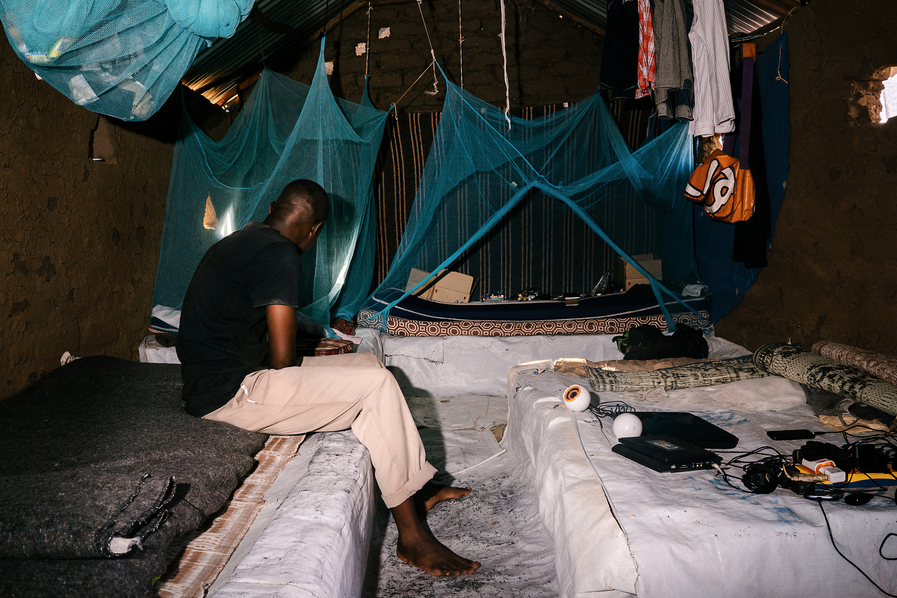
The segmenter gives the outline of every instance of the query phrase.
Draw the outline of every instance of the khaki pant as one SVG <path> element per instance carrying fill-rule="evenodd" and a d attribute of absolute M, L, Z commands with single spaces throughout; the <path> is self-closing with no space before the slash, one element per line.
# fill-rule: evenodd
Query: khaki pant
<path fill-rule="evenodd" d="M 337 431 L 351 428 L 361 443 L 368 448 L 382 497 L 388 508 L 396 507 L 418 491 L 435 474 L 436 469 L 426 461 L 425 450 L 403 395 L 393 376 L 374 355 L 350 353 L 336 356 L 304 357 L 301 366 L 255 372 L 245 377 L 237 395 L 222 407 L 209 414 L 204 418 L 228 423 L 244 429 L 277 435 L 294 435 L 320 431 Z"/>

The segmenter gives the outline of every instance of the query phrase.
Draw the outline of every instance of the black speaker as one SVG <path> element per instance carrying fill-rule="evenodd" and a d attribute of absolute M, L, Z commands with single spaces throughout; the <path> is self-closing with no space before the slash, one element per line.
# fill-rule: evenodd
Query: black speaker
<path fill-rule="evenodd" d="M 741 479 L 746 488 L 753 493 L 762 494 L 767 494 L 773 492 L 778 486 L 778 470 L 764 463 L 755 463 L 746 468 Z"/>

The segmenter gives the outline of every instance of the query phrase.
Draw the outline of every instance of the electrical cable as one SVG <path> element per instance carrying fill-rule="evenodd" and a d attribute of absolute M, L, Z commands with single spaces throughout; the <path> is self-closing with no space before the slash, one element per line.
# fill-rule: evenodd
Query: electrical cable
<path fill-rule="evenodd" d="M 861 574 L 881 592 L 887 596 L 893 598 L 897 598 L 897 594 L 892 594 L 887 592 L 883 589 L 865 572 L 857 565 L 841 552 L 836 544 L 828 517 L 823 506 L 823 500 L 816 499 L 823 515 L 831 542 L 833 547 L 839 556 L 858 571 Z M 896 534 L 888 534 L 883 541 L 879 549 L 880 554 L 886 540 Z M 884 557 L 887 560 L 896 560 Z"/>
<path fill-rule="evenodd" d="M 447 472 L 445 476 L 456 477 L 462 474 L 479 467 L 492 460 L 506 453 L 507 449 L 503 449 L 498 452 L 476 464 L 459 471 L 455 472 Z"/>
<path fill-rule="evenodd" d="M 598 405 L 590 405 L 587 409 L 598 418 L 607 417 L 615 417 L 622 413 L 626 413 L 635 412 L 635 409 L 623 401 L 606 401 L 604 402 L 599 402 Z"/>

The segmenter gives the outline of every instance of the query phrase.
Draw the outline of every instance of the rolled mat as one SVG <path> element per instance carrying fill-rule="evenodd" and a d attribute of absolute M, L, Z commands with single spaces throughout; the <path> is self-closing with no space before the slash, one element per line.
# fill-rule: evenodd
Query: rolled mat
<path fill-rule="evenodd" d="M 828 391 L 876 408 L 891 415 L 897 415 L 897 387 L 857 368 L 842 364 L 831 358 L 804 351 L 796 346 L 780 343 L 771 343 L 760 348 L 754 353 L 753 362 L 761 369 L 772 374 L 779 375 L 811 387 Z"/>
<path fill-rule="evenodd" d="M 605 370 L 595 367 L 586 366 L 590 387 L 596 392 L 607 392 L 642 391 L 662 388 L 666 390 L 685 388 L 693 388 L 766 377 L 770 374 L 760 369 L 747 357 L 730 360 L 696 363 L 659 370 L 647 371 L 619 372 Z"/>
<path fill-rule="evenodd" d="M 812 352 L 835 360 L 840 363 L 854 367 L 879 378 L 897 387 L 897 356 L 893 356 L 857 348 L 849 345 L 827 341 L 819 341 L 812 346 Z"/>

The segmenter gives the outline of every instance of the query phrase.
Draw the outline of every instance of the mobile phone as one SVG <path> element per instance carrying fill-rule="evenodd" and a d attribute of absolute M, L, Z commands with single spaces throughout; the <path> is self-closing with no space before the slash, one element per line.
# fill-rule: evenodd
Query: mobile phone
<path fill-rule="evenodd" d="M 773 440 L 793 440 L 810 439 L 815 438 L 816 434 L 810 430 L 804 429 L 791 429 L 789 430 L 773 430 L 767 431 L 768 437 Z"/>

